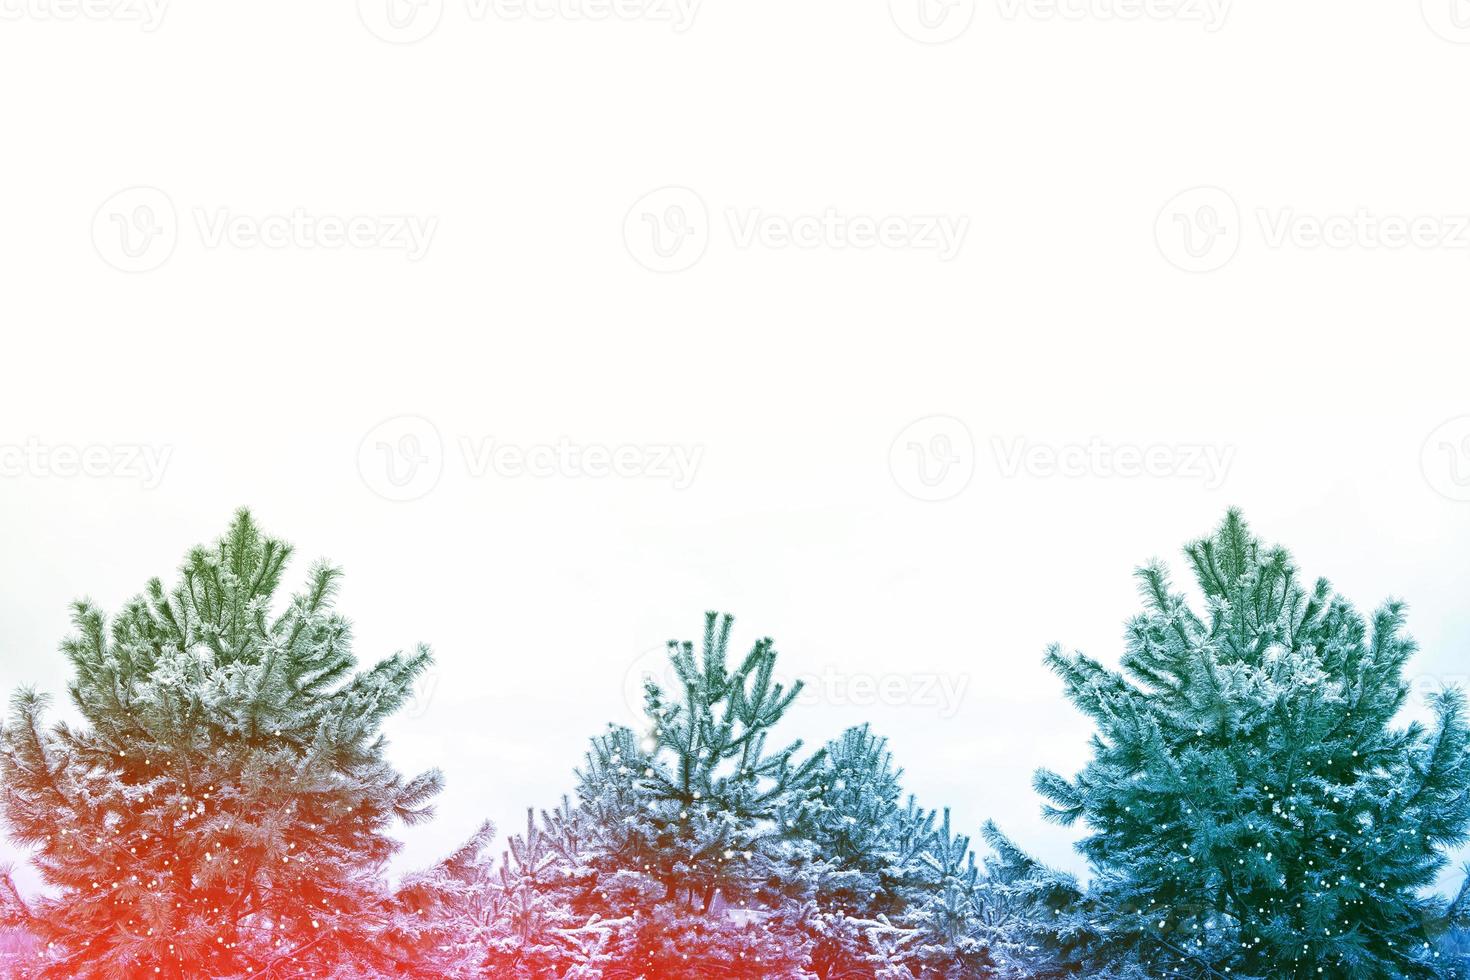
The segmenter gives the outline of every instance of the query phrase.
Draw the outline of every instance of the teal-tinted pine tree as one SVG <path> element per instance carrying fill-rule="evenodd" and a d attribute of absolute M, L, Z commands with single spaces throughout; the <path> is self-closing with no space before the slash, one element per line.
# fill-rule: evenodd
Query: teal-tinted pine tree
<path fill-rule="evenodd" d="M 1063 977 L 1084 977 L 1090 980 L 1150 980 L 1151 976 L 1126 957 L 1118 957 L 1103 939 L 1104 919 L 1097 902 L 1073 876 L 1048 868 L 1019 848 L 992 823 L 987 822 L 982 833 L 992 852 L 984 861 L 983 901 L 974 918 L 972 929 L 988 947 L 1003 977 L 1013 980 L 1056 980 Z"/>
<path fill-rule="evenodd" d="M 5 820 L 18 842 L 35 847 L 34 860 L 51 891 L 30 910 L 31 927 L 46 950 L 37 968 L 47 977 L 275 978 L 415 975 L 412 950 L 396 957 L 400 909 L 386 892 L 382 867 L 397 845 L 384 833 L 392 823 L 422 821 L 441 782 L 437 771 L 405 780 L 388 763 L 379 729 L 384 719 L 404 704 L 431 657 L 423 648 L 356 672 L 348 622 L 332 610 L 339 572 L 323 564 L 312 568 L 301 591 L 277 603 L 290 546 L 262 535 L 249 515 L 241 511 L 221 542 L 191 551 L 171 592 L 155 579 L 109 623 L 101 610 L 84 601 L 75 607 L 76 635 L 62 646 L 76 671 L 70 694 L 84 722 L 45 726 L 46 697 L 22 690 L 0 737 L 0 772 Z"/>
<path fill-rule="evenodd" d="M 1090 833 L 1080 845 L 1096 871 L 1098 939 L 1113 962 L 1138 964 L 1148 976 L 1379 979 L 1449 975 L 1434 946 L 1447 904 L 1425 893 L 1445 864 L 1445 848 L 1465 842 L 1470 819 L 1470 760 L 1463 698 L 1457 690 L 1434 695 L 1428 725 L 1401 721 L 1408 694 L 1403 668 L 1416 648 L 1403 631 L 1404 606 L 1390 601 L 1366 621 L 1324 581 L 1305 582 L 1286 551 L 1263 546 L 1233 511 L 1215 534 L 1185 549 L 1203 604 L 1197 609 L 1172 588 L 1163 567 L 1149 566 L 1139 572 L 1145 612 L 1129 624 L 1121 671 L 1052 649 L 1046 660 L 1064 681 L 1068 697 L 1097 724 L 1092 760 L 1074 780 L 1042 770 L 1035 779 L 1056 821 L 1085 823 Z"/>
<path fill-rule="evenodd" d="M 895 770 L 885 741 L 863 726 L 849 730 L 827 746 L 816 801 L 801 801 L 803 818 L 789 821 L 788 839 L 810 852 L 816 910 L 810 921 L 816 942 L 809 968 L 825 980 L 836 978 L 946 977 L 950 980 L 996 976 L 987 941 L 975 933 L 976 914 L 984 905 L 984 884 L 967 836 L 953 833 L 947 809 L 942 816 L 919 808 L 913 799 L 900 806 L 902 770 Z"/>
<path fill-rule="evenodd" d="M 908 892 L 905 918 L 920 929 L 920 940 L 913 952 L 915 972 L 925 978 L 956 977 L 992 977 L 997 975 L 987 940 L 976 934 L 977 917 L 987 905 L 984 886 L 968 836 L 952 832 L 949 811 L 945 810 L 940 824 L 932 833 L 922 855 L 921 886 Z"/>
<path fill-rule="evenodd" d="M 823 980 L 871 980 L 875 978 L 1013 978 L 1051 976 L 1065 963 L 1062 915 L 1077 909 L 1082 897 L 1076 882 L 1032 862 L 990 826 L 985 837 L 997 853 L 978 866 L 968 836 L 953 833 L 948 809 L 941 814 L 919 808 L 912 798 L 900 805 L 902 771 L 894 768 L 886 743 L 864 724 L 828 744 L 819 784 L 822 792 L 815 805 L 803 803 L 801 819 L 788 821 L 788 839 L 812 853 L 811 873 L 816 910 L 809 920 L 815 942 L 808 969 Z"/>
<path fill-rule="evenodd" d="M 766 739 L 798 693 L 774 681 L 775 651 L 770 640 L 760 640 L 738 663 L 729 662 L 730 619 L 710 614 L 699 651 L 690 643 L 669 644 L 679 689 L 667 692 L 651 682 L 646 689 L 646 726 L 642 732 L 615 726 L 595 739 L 578 773 L 575 801 L 534 821 L 511 845 L 498 867 L 478 870 L 498 905 L 493 934 L 485 943 L 484 976 L 630 980 L 637 978 L 807 978 L 810 850 L 795 845 L 782 828 L 782 817 L 815 801 L 821 755 L 798 762 L 799 743 L 768 751 Z"/>
<path fill-rule="evenodd" d="M 809 923 L 815 939 L 809 967 L 822 978 L 870 978 L 881 964 L 900 964 L 910 957 L 919 932 L 901 924 L 906 890 L 918 885 L 921 856 L 931 833 L 932 815 L 900 804 L 902 771 L 895 768 L 885 741 L 864 726 L 849 730 L 828 745 L 819 777 L 820 795 L 815 805 L 806 799 L 793 801 L 793 813 L 783 815 L 786 837 L 805 846 L 810 853 L 815 911 Z"/>
<path fill-rule="evenodd" d="M 799 742 L 768 752 L 767 739 L 799 692 L 799 684 L 788 690 L 773 679 L 777 654 L 770 639 L 761 639 L 733 665 L 727 652 L 733 619 L 709 614 L 700 650 L 686 642 L 669 644 L 680 690 L 666 691 L 650 681 L 645 694 L 646 731 L 616 729 L 595 743 L 577 791 L 591 834 L 589 865 L 599 877 L 579 911 L 606 919 L 637 915 L 636 971 L 659 977 L 795 977 L 805 959 L 807 941 L 799 923 L 807 913 L 808 885 L 800 861 L 780 832 L 779 815 L 801 799 L 814 799 L 820 755 L 798 762 Z"/>

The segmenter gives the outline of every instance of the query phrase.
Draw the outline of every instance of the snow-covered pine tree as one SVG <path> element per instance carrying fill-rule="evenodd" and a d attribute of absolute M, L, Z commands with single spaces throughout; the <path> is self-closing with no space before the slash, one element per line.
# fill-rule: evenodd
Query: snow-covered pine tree
<path fill-rule="evenodd" d="M 642 733 L 616 726 L 594 740 L 578 779 L 575 810 L 543 816 L 543 829 L 576 842 L 562 847 L 563 893 L 577 925 L 562 927 L 560 935 L 581 945 L 568 976 L 687 978 L 801 978 L 810 943 L 804 924 L 811 896 L 806 856 L 782 836 L 779 819 L 798 800 L 814 798 L 820 755 L 798 762 L 799 742 L 768 752 L 767 738 L 799 692 L 774 681 L 776 652 L 770 639 L 760 640 L 734 665 L 728 655 L 732 619 L 709 614 L 700 651 L 688 643 L 671 642 L 670 655 L 680 687 L 669 692 L 649 682 L 645 698 L 647 725 Z"/>
<path fill-rule="evenodd" d="M 69 691 L 84 723 L 45 727 L 46 696 L 21 690 L 0 739 L 4 816 L 17 842 L 35 847 L 33 860 L 51 891 L 37 901 L 31 923 L 48 950 L 42 969 L 47 977 L 241 978 L 414 975 L 414 965 L 393 954 L 394 905 L 384 886 L 383 865 L 397 846 L 384 832 L 394 821 L 421 822 L 441 781 L 437 771 L 404 780 L 387 761 L 379 726 L 406 701 L 431 658 L 423 647 L 356 673 L 348 621 L 332 610 L 339 572 L 323 563 L 312 568 L 301 591 L 274 608 L 291 547 L 262 535 L 244 510 L 216 546 L 192 550 L 172 592 L 156 579 L 109 624 L 101 610 L 84 601 L 74 608 L 76 635 L 62 645 L 76 672 Z"/>
<path fill-rule="evenodd" d="M 492 977 L 519 980 L 606 978 L 610 980 L 631 980 L 639 974 L 624 967 L 635 962 L 636 923 L 632 917 L 604 918 L 607 909 L 645 907 L 659 890 L 651 880 L 629 873 L 600 878 L 589 864 L 597 824 L 591 811 L 583 810 L 565 799 L 557 810 L 542 812 L 538 820 L 528 809 L 525 835 L 512 836 L 498 860 L 489 852 L 489 826 L 438 867 L 405 878 L 398 896 L 431 923 L 438 965 L 444 977 Z M 594 750 L 609 743 L 606 738 L 594 740 Z"/>
<path fill-rule="evenodd" d="M 932 833 L 922 855 L 922 886 L 909 892 L 904 920 L 921 929 L 921 941 L 913 951 L 915 972 L 922 978 L 975 978 L 997 976 L 988 943 L 976 935 L 976 923 L 983 910 L 984 894 L 980 875 L 968 836 L 954 833 L 951 828 L 950 812 L 946 808 L 940 824 Z"/>
<path fill-rule="evenodd" d="M 31 911 L 15 885 L 9 867 L 0 866 L 0 975 L 15 980 L 25 980 L 36 975 L 34 968 L 38 966 L 38 944 L 30 929 Z"/>
<path fill-rule="evenodd" d="M 1450 974 L 1459 977 L 1470 977 L 1470 865 L 1465 868 L 1466 876 L 1457 894 L 1447 906 L 1442 920 L 1443 932 L 1439 938 L 1437 949 Z"/>
<path fill-rule="evenodd" d="M 992 852 L 985 858 L 981 895 L 972 929 L 977 938 L 988 948 L 1001 976 L 1011 980 L 1049 980 L 1078 976 L 1096 980 L 1149 980 L 1149 975 L 1133 965 L 1117 962 L 1101 939 L 1099 928 L 1101 917 L 1096 904 L 1074 876 L 1051 869 L 1024 852 L 989 821 L 981 832 Z"/>
<path fill-rule="evenodd" d="M 1185 549 L 1204 603 L 1196 613 L 1157 564 L 1139 571 L 1145 611 L 1129 625 L 1121 673 L 1081 655 L 1050 651 L 1046 661 L 1063 679 L 1068 697 L 1098 725 L 1092 760 L 1073 781 L 1040 770 L 1035 786 L 1051 803 L 1047 814 L 1066 825 L 1081 820 L 1091 832 L 1079 846 L 1092 863 L 1103 940 L 1115 962 L 1136 961 L 1150 976 L 1300 978 L 1434 977 L 1447 975 L 1432 945 L 1446 903 L 1425 893 L 1445 864 L 1445 847 L 1464 842 L 1470 819 L 1470 759 L 1463 696 L 1454 689 L 1431 697 L 1432 725 L 1401 722 L 1408 693 L 1402 670 L 1416 647 L 1403 631 L 1404 605 L 1390 601 L 1366 622 L 1325 581 L 1305 584 L 1285 550 L 1264 547 L 1232 511 L 1215 534 Z"/>
<path fill-rule="evenodd" d="M 512 837 L 499 865 L 492 884 L 494 925 L 489 954 L 485 960 L 490 976 L 510 978 L 566 977 L 615 959 L 610 948 L 620 936 L 623 922 L 603 923 L 596 919 L 580 919 L 574 908 L 578 888 L 587 883 L 579 837 L 581 823 L 565 805 L 556 815 L 544 815 L 539 823 L 529 810 L 525 834 Z"/>
<path fill-rule="evenodd" d="M 437 864 L 405 876 L 393 898 L 398 929 L 394 939 L 416 951 L 415 962 L 444 978 L 477 978 L 483 976 L 488 950 L 499 931 L 498 907 L 491 877 L 493 863 L 488 852 L 494 837 L 494 826 L 487 821 L 459 848 Z"/>
<path fill-rule="evenodd" d="M 799 800 L 798 817 L 786 821 L 786 838 L 811 852 L 816 913 L 809 919 L 815 942 L 809 969 L 824 980 L 861 980 L 888 977 L 974 978 L 1012 975 L 999 968 L 1015 941 L 1016 923 L 992 910 L 987 878 L 976 864 L 968 836 L 953 833 L 948 810 L 941 815 L 918 807 L 913 798 L 900 806 L 902 771 L 894 768 L 886 741 L 865 725 L 849 730 L 828 745 L 818 783 L 821 792 L 817 801 Z"/>
<path fill-rule="evenodd" d="M 905 961 L 908 947 L 918 936 L 917 930 L 906 930 L 892 921 L 904 909 L 902 889 L 916 881 L 920 855 L 928 836 L 927 829 L 902 836 L 901 770 L 896 770 L 885 740 L 864 726 L 848 730 L 828 745 L 817 781 L 820 794 L 815 802 L 804 797 L 790 801 L 789 812 L 782 814 L 784 836 L 808 852 L 812 868 L 814 912 L 809 921 L 814 940 L 809 969 L 825 980 L 873 977 L 876 964 Z M 927 817 L 910 803 L 908 812 L 917 826 Z"/>

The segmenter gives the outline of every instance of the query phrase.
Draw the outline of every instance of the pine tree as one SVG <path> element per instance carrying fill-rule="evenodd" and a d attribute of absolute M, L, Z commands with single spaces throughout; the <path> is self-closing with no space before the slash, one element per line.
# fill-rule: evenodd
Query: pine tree
<path fill-rule="evenodd" d="M 486 821 L 461 847 L 432 867 L 405 876 L 394 897 L 399 927 L 393 939 L 415 952 L 415 965 L 432 968 L 435 976 L 461 978 L 483 976 L 487 950 L 497 932 L 498 906 L 488 872 L 492 864 L 488 856 L 495 827 Z"/>
<path fill-rule="evenodd" d="M 441 786 L 437 771 L 405 780 L 387 762 L 380 726 L 406 699 L 431 658 L 423 647 L 356 673 L 349 623 L 332 609 L 340 573 L 323 563 L 311 568 L 303 589 L 275 608 L 291 547 L 261 534 L 249 514 L 241 511 L 222 541 L 190 552 L 172 592 L 156 579 L 109 624 L 102 611 L 85 600 L 74 607 L 75 634 L 62 648 L 76 671 L 69 693 L 84 723 L 45 727 L 46 696 L 18 691 L 0 741 L 4 815 L 18 842 L 35 847 L 34 861 L 52 892 L 38 901 L 31 921 L 48 950 L 44 976 L 201 978 L 413 975 L 413 965 L 395 955 L 396 906 L 382 879 L 384 864 L 398 845 L 384 834 L 393 822 L 417 823 L 430 815 L 427 802 Z"/>
<path fill-rule="evenodd" d="M 1064 977 L 1085 977 L 1091 980 L 1145 980 L 1149 976 L 1134 965 L 1111 958 L 1102 931 L 1105 927 L 1096 901 L 1072 875 L 1051 869 L 1024 852 L 989 821 L 981 831 L 992 852 L 986 859 L 982 893 L 973 927 L 977 936 L 985 943 L 1004 977 L 1014 980 L 1053 980 Z"/>
<path fill-rule="evenodd" d="M 525 835 L 512 837 L 499 865 L 492 887 L 494 898 L 494 936 L 486 963 L 492 976 L 529 978 L 563 976 L 578 969 L 593 968 L 603 961 L 623 922 L 579 921 L 571 905 L 578 885 L 586 881 L 576 828 L 581 821 L 567 821 L 570 812 L 564 808 L 557 816 L 544 815 L 540 825 L 529 810 Z"/>
<path fill-rule="evenodd" d="M 805 924 L 810 912 L 809 856 L 782 833 L 781 815 L 818 794 L 815 781 L 822 754 L 798 762 L 799 742 L 768 751 L 768 736 L 799 693 L 774 681 L 776 652 L 770 639 L 760 640 L 734 665 L 728 653 L 732 619 L 709 614 L 700 651 L 690 643 L 671 642 L 669 652 L 679 689 L 646 688 L 646 728 L 640 733 L 617 725 L 595 738 L 577 775 L 576 802 L 546 814 L 515 842 L 494 876 L 506 905 L 491 975 L 519 976 L 504 965 L 536 961 L 537 976 L 576 978 L 802 978 L 811 942 Z"/>
<path fill-rule="evenodd" d="M 928 830 L 902 835 L 899 827 L 905 813 L 900 804 L 902 771 L 895 769 L 886 742 L 864 726 L 850 729 L 828 745 L 818 780 L 820 794 L 814 805 L 807 799 L 795 800 L 782 818 L 787 838 L 805 845 L 812 861 L 815 912 L 810 921 L 815 943 L 809 967 L 824 980 L 857 980 L 874 976 L 878 963 L 902 963 L 909 957 L 908 948 L 918 937 L 917 930 L 905 929 L 892 921 L 904 908 L 901 891 L 916 874 Z M 911 804 L 907 812 L 916 826 L 928 817 Z"/>
<path fill-rule="evenodd" d="M 1440 923 L 1443 928 L 1436 948 L 1452 976 L 1470 977 L 1470 865 L 1465 869 L 1466 875 L 1457 894 L 1448 905 Z"/>
<path fill-rule="evenodd" d="M 1046 661 L 1063 679 L 1069 699 L 1097 723 L 1092 760 L 1074 780 L 1041 770 L 1035 779 L 1051 818 L 1066 824 L 1083 821 L 1090 833 L 1079 845 L 1094 867 L 1099 939 L 1113 963 L 1136 963 L 1152 976 L 1299 978 L 1433 977 L 1447 975 L 1432 946 L 1446 903 L 1424 893 L 1445 865 L 1445 848 L 1465 842 L 1470 821 L 1470 745 L 1460 692 L 1450 689 L 1431 698 L 1432 725 L 1400 722 L 1408 693 L 1402 670 L 1416 648 L 1403 631 L 1404 605 L 1393 600 L 1366 621 L 1324 581 L 1305 584 L 1285 550 L 1264 547 L 1232 511 L 1217 532 L 1185 549 L 1204 607 L 1196 613 L 1157 564 L 1138 572 L 1145 609 L 1129 626 L 1121 671 L 1052 649 Z"/>
<path fill-rule="evenodd" d="M 1015 922 L 997 914 L 988 878 L 977 864 L 968 836 L 953 833 L 948 809 L 941 814 L 919 808 L 913 798 L 900 805 L 902 771 L 895 769 L 886 742 L 866 725 L 849 730 L 826 747 L 817 802 L 801 801 L 798 818 L 787 820 L 787 836 L 795 846 L 806 846 L 812 854 L 816 914 L 810 918 L 815 944 L 809 968 L 824 980 L 863 980 L 887 977 L 979 978 L 1009 975 L 1001 967 L 1014 944 Z"/>
<path fill-rule="evenodd" d="M 0 867 L 0 975 L 17 980 L 34 976 L 38 957 L 38 944 L 31 930 L 32 912 L 15 885 L 8 867 Z"/>
<path fill-rule="evenodd" d="M 622 980 L 693 978 L 785 978 L 793 980 L 961 980 L 1009 976 L 1005 960 L 1031 935 L 1016 924 L 1024 904 L 994 890 L 965 836 L 953 832 L 949 815 L 901 803 L 901 778 L 884 741 L 865 726 L 851 729 L 810 758 L 798 762 L 799 742 L 768 753 L 766 740 L 798 693 L 774 682 L 775 647 L 763 639 L 735 666 L 728 661 L 730 618 L 709 617 L 699 654 L 690 643 L 670 644 L 677 689 L 648 688 L 644 731 L 614 726 L 593 740 L 577 776 L 575 800 L 532 818 L 495 863 L 486 859 L 483 846 L 468 847 L 439 869 L 405 883 L 404 891 L 441 926 L 437 947 L 455 951 L 453 968 L 440 960 L 445 976 Z"/>
<path fill-rule="evenodd" d="M 975 934 L 977 920 L 984 907 L 983 885 L 968 836 L 952 833 L 949 810 L 945 810 L 940 826 L 934 830 L 922 856 L 922 887 L 908 898 L 905 919 L 922 928 L 923 942 L 915 951 L 915 973 L 926 978 L 995 976 L 989 945 Z"/>
<path fill-rule="evenodd" d="M 797 800 L 816 796 L 814 781 L 821 755 L 797 763 L 800 741 L 768 752 L 768 737 L 800 692 L 799 684 L 788 690 L 774 679 L 777 652 L 771 639 L 759 639 L 739 662 L 730 664 L 729 639 L 734 620 L 710 613 L 699 652 L 689 642 L 671 642 L 668 649 L 680 689 L 666 692 L 650 681 L 645 690 L 646 731 L 636 741 L 633 732 L 618 728 L 598 742 L 577 791 L 588 813 L 595 815 L 599 838 L 591 864 L 599 875 L 637 894 L 653 894 L 638 934 L 638 967 L 657 977 L 797 977 L 808 952 L 802 920 L 808 912 L 809 887 L 802 861 L 780 834 L 779 816 Z M 641 882 L 631 888 L 621 880 L 630 875 Z M 622 911 L 616 904 L 603 913 L 606 918 Z"/>

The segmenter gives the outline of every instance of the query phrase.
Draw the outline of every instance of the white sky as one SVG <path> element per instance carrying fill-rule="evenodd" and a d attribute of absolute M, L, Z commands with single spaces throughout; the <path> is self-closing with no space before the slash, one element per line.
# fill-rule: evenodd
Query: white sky
<path fill-rule="evenodd" d="M 477 20 L 451 0 L 437 33 L 410 47 L 382 43 L 349 9 L 268 0 L 248 8 L 180 7 L 150 34 L 126 23 L 48 21 L 35 4 L 0 36 L 5 153 L 0 447 L 168 447 L 163 478 L 57 476 L 28 461 L 0 478 L 0 684 L 64 692 L 68 602 L 87 594 L 111 611 L 249 504 L 267 530 L 298 545 L 297 573 L 319 555 L 347 569 L 340 607 L 354 621 L 364 661 L 426 641 L 439 657 L 434 683 L 391 729 L 393 759 L 407 772 L 437 764 L 449 778 L 438 821 L 405 833 L 404 868 L 448 852 L 487 816 L 507 831 L 569 790 L 588 736 L 628 716 L 623 690 L 649 650 L 671 637 L 697 638 L 706 608 L 735 612 L 737 647 L 772 634 L 789 672 L 860 677 L 913 692 L 907 703 L 865 707 L 830 690 L 794 711 L 786 731 L 818 743 L 863 720 L 890 738 L 910 790 L 973 830 L 988 816 L 1044 859 L 1075 869 L 1071 832 L 1043 824 L 1029 778 L 1038 765 L 1074 772 L 1090 729 L 1039 662 L 1053 640 L 1113 660 L 1136 602 L 1130 570 L 1211 529 L 1230 504 L 1364 608 L 1405 596 L 1424 686 L 1470 674 L 1470 503 L 1455 500 L 1470 454 L 1450 455 L 1466 428 L 1436 429 L 1467 414 L 1464 246 L 1384 248 L 1270 245 L 1283 215 L 1433 216 L 1453 239 L 1470 139 L 1459 107 L 1470 64 L 1413 10 L 1318 4 L 1239 8 L 1217 33 L 1186 22 L 1055 21 L 981 4 L 969 32 L 940 47 L 905 38 L 880 4 L 710 4 L 684 34 L 657 23 Z M 845 216 L 967 216 L 963 246 L 949 262 L 924 249 L 739 246 L 749 208 L 788 220 L 834 208 Z M 208 246 L 221 208 L 252 221 L 301 208 L 313 216 L 411 215 L 438 219 L 430 249 L 418 262 L 390 249 Z M 681 446 L 701 454 L 687 489 L 661 478 L 475 475 L 462 446 L 510 445 Z M 1191 476 L 1003 474 L 1013 445 L 1061 449 L 1097 440 L 1108 447 L 1213 447 L 1233 453 L 1222 486 Z M 134 184 L 163 190 L 179 217 L 176 247 L 157 269 L 127 275 L 109 266 L 92 230 L 99 205 Z M 1220 186 L 1239 209 L 1238 255 L 1209 273 L 1181 272 L 1155 241 L 1156 217 L 1178 192 Z M 624 226 L 635 201 L 666 184 L 693 188 L 709 213 L 708 248 L 692 269 L 656 274 Z M 386 501 L 377 441 L 399 445 L 403 415 L 430 419 L 442 442 L 442 478 L 419 500 Z M 945 502 L 919 502 L 908 444 L 946 433 L 973 479 Z M 918 696 L 934 677 L 964 688 L 952 714 Z M 909 430 L 911 423 L 939 414 L 964 426 Z"/>

